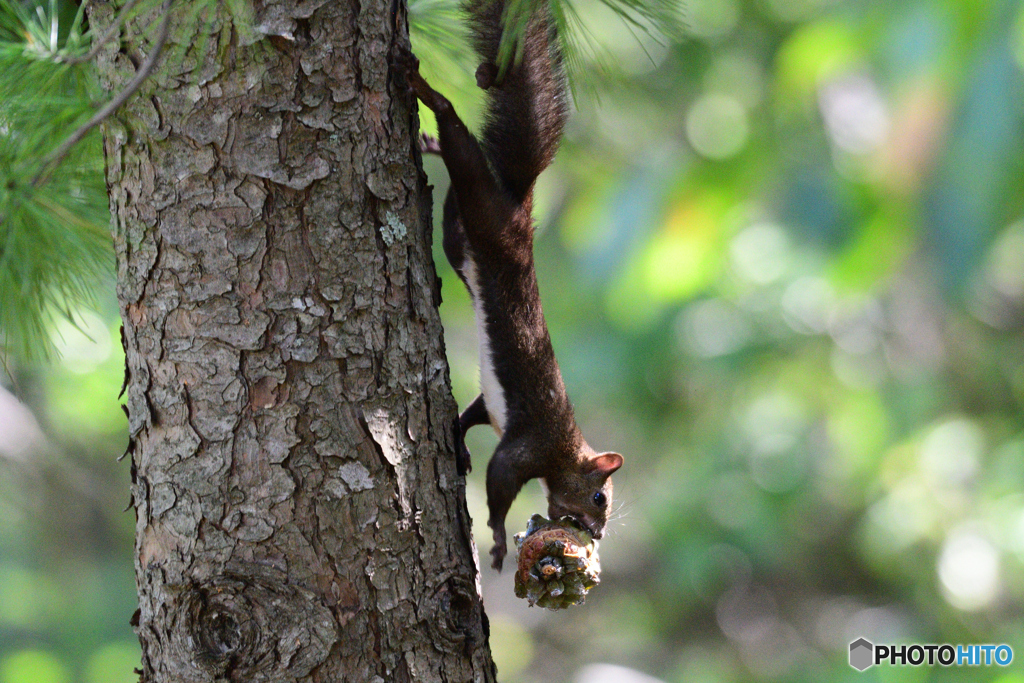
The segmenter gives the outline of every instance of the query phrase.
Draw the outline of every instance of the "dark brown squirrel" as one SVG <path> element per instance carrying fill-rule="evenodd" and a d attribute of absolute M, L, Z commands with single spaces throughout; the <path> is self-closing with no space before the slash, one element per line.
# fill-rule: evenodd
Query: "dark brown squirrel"
<path fill-rule="evenodd" d="M 457 458 L 461 474 L 470 470 L 470 459 L 463 436 L 471 426 L 490 423 L 501 438 L 487 468 L 488 525 L 493 529 L 492 566 L 500 571 L 507 551 L 505 519 L 513 501 L 527 480 L 540 478 L 547 494 L 549 517 L 571 516 L 599 539 L 603 534 L 612 500 L 612 475 L 624 462 L 619 453 L 596 453 L 586 442 L 576 424 L 543 315 L 534 265 L 532 201 L 535 179 L 553 160 L 568 113 L 565 76 L 553 20 L 544 3 L 537 3 L 517 46 L 515 61 L 503 72 L 497 67 L 505 0 L 472 0 L 466 4 L 475 45 L 482 62 L 476 73 L 477 83 L 488 92 L 487 114 L 480 143 L 469 131 L 448 100 L 430 87 L 418 72 L 418 60 L 406 49 L 396 51 L 395 65 L 417 97 L 432 110 L 437 119 L 439 151 L 452 180 L 443 208 L 443 246 L 449 262 L 467 287 L 474 305 L 480 342 L 481 393 L 459 417 Z"/>

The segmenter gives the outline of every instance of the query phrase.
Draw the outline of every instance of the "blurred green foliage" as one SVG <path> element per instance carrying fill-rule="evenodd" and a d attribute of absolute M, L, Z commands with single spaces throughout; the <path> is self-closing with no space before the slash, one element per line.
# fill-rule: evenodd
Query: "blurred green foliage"
<path fill-rule="evenodd" d="M 602 545 L 603 581 L 584 606 L 558 614 L 529 608 L 512 596 L 512 577 L 482 570 L 494 655 L 505 683 L 642 683 L 638 671 L 669 683 L 781 681 L 1024 681 L 1017 667 L 876 667 L 859 674 L 847 665 L 847 644 L 860 635 L 876 642 L 1008 643 L 1024 658 L 1024 423 L 1024 3 L 1004 0 L 694 0 L 679 7 L 688 38 L 675 43 L 629 29 L 599 1 L 576 3 L 612 74 L 594 78 L 599 100 L 581 92 L 561 152 L 538 186 L 537 270 L 552 338 L 583 428 L 593 446 L 623 451 L 627 464 L 616 477 L 616 504 L 624 507 Z M 20 436 L 32 448 L 0 450 L 0 683 L 128 681 L 138 653 L 127 621 L 134 608 L 131 516 L 126 513 L 127 463 L 114 464 L 126 441 L 116 397 L 122 368 L 112 287 L 108 286 L 99 315 L 80 317 L 91 340 L 65 328 L 59 365 L 14 368 L 18 394 L 41 428 Z M 435 240 L 453 388 L 462 407 L 477 394 L 476 342 L 471 307 Z M 419 46 L 425 72 L 473 123 L 481 103 L 459 51 Z M 476 466 L 467 487 L 480 549 L 489 548 L 482 473 L 496 439 L 482 427 L 469 435 Z M 545 507 L 539 487 L 530 484 L 511 512 L 512 527 Z M 438 208 L 448 181 L 438 158 L 425 159 Z M 14 412 L 8 399 L 0 405 L 0 424 Z"/>
<path fill-rule="evenodd" d="M 12 381 L 0 389 L 0 683 L 131 683 L 138 680 L 139 646 L 127 622 L 137 606 L 132 559 L 134 518 L 123 511 L 128 499 L 128 463 L 115 461 L 127 443 L 125 421 L 117 400 L 124 366 L 112 281 L 103 286 L 103 306 L 99 312 L 81 311 L 77 322 L 58 325 L 51 334 L 61 359 L 48 366 L 17 366 Z"/>
<path fill-rule="evenodd" d="M 860 674 L 847 665 L 847 644 L 861 635 L 875 642 L 1007 643 L 1024 653 L 1018 610 L 1024 598 L 1024 129 L 1024 5 L 1018 2 L 766 0 L 704 0 L 683 6 L 690 39 L 669 46 L 627 40 L 611 20 L 593 32 L 605 37 L 619 76 L 601 84 L 600 100 L 580 99 L 557 162 L 540 180 L 537 251 L 540 284 L 555 347 L 585 432 L 594 447 L 622 450 L 628 463 L 616 477 L 616 503 L 627 507 L 602 548 L 604 580 L 582 609 L 561 615 L 530 610 L 508 597 L 510 581 L 485 570 L 485 600 L 498 633 L 491 641 L 506 682 L 632 680 L 624 670 L 583 668 L 588 662 L 619 664 L 668 682 L 874 680 L 891 681 L 1018 680 L 997 668 L 874 668 Z M 457 399 L 464 406 L 477 394 L 473 316 L 459 281 L 445 268 L 443 313 Z M 482 465 L 495 444 L 494 436 L 477 430 L 468 441 L 478 465 L 470 481 L 474 520 L 485 520 Z M 530 486 L 509 517 L 523 521 L 544 505 L 539 488 Z M 437 205 L 447 187 L 442 163 L 427 160 Z M 455 91 L 457 109 L 476 113 L 479 100 Z M 477 523 L 478 546 L 488 548 L 487 528 Z"/>

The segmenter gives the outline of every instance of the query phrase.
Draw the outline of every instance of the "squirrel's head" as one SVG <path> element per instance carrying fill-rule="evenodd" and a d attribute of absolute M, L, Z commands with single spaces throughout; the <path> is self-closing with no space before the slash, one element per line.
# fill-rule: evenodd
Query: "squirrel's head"
<path fill-rule="evenodd" d="M 612 504 L 612 484 L 611 475 L 623 465 L 623 457 L 615 452 L 595 453 L 587 446 L 581 454 L 578 466 L 569 471 L 561 473 L 556 481 L 549 477 L 545 487 L 549 504 L 548 515 L 552 520 L 566 515 L 574 518 L 589 530 L 595 539 L 600 539 L 603 535 Z"/>

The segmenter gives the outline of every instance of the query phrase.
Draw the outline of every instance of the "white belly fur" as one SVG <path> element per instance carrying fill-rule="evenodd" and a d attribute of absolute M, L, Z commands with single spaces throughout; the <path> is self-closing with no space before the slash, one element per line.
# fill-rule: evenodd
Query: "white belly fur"
<path fill-rule="evenodd" d="M 485 315 L 478 280 L 477 268 L 469 253 L 466 253 L 463 269 L 472 294 L 479 341 L 480 373 L 481 389 L 492 425 L 500 437 L 504 432 L 506 416 L 506 404 L 503 389 L 495 373 L 485 321 Z"/>

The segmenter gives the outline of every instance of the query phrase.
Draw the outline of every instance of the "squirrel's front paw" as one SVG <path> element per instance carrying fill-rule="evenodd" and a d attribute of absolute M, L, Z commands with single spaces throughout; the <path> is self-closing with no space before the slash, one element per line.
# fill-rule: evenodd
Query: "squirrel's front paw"
<path fill-rule="evenodd" d="M 464 476 L 472 470 L 471 456 L 465 443 L 465 434 L 461 425 L 460 419 L 456 418 L 454 424 L 455 450 L 457 471 L 460 476 Z M 427 153 L 425 147 L 430 139 L 435 144 L 438 144 L 436 140 L 424 134 L 420 138 L 421 146 L 421 152 Z M 440 149 L 438 145 L 438 153 L 440 153 Z"/>
<path fill-rule="evenodd" d="M 500 544 L 496 544 L 490 551 L 490 555 L 492 556 L 492 567 L 499 572 L 501 572 L 503 567 L 503 561 L 507 553 L 507 545 L 504 540 Z"/>
<path fill-rule="evenodd" d="M 500 572 L 502 569 L 504 559 L 507 554 L 507 549 L 506 536 L 503 519 L 501 525 L 496 528 L 492 524 L 493 533 L 492 537 L 495 543 L 490 552 L 492 558 L 492 567 Z"/>

